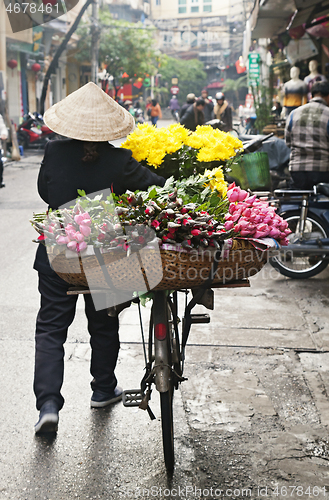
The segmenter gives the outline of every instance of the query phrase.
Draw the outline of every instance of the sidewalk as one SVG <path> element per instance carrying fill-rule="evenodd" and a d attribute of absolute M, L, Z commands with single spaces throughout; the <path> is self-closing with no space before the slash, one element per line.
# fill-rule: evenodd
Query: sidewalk
<path fill-rule="evenodd" d="M 13 161 L 10 159 L 6 159 L 8 160 L 4 162 L 4 168 L 13 167 L 15 168 L 18 167 L 24 168 L 28 166 L 35 165 L 40 165 L 41 162 L 44 154 L 44 150 L 27 150 L 21 158 L 21 159 L 17 161 Z"/>

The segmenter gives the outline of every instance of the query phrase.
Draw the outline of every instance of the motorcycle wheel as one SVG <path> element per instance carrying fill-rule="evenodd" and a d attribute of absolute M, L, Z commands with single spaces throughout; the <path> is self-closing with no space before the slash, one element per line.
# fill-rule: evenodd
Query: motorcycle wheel
<path fill-rule="evenodd" d="M 306 279 L 315 276 L 324 270 L 328 266 L 329 261 L 325 259 L 325 255 L 321 256 L 294 256 L 288 251 L 287 253 L 270 259 L 270 264 L 283 275 L 293 279 Z M 308 215 L 306 221 L 306 230 L 303 236 L 307 239 L 325 238 L 329 238 L 329 230 L 324 227 L 323 224 L 319 218 L 313 215 Z M 298 230 L 300 215 L 300 211 L 293 211 L 282 215 L 282 218 L 288 222 L 289 229 L 293 232 L 287 238 L 293 243 Z M 289 244 L 286 248 L 289 250 Z"/>

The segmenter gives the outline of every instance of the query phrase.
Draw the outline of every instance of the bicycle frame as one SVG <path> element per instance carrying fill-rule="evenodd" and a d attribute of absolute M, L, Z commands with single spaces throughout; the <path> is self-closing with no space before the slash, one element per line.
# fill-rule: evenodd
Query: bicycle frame
<path fill-rule="evenodd" d="M 160 395 L 161 421 L 165 467 L 170 475 L 174 468 L 174 449 L 173 410 L 172 405 L 174 389 L 178 389 L 179 384 L 187 379 L 182 376 L 183 371 L 184 351 L 192 323 L 209 323 L 210 319 L 209 315 L 203 314 L 191 314 L 191 311 L 205 290 L 210 287 L 218 288 L 244 287 L 249 286 L 249 280 L 243 280 L 230 283 L 212 285 L 213 276 L 216 271 L 219 258 L 215 259 L 209 277 L 188 304 L 187 295 L 189 291 L 185 289 L 180 291 L 186 294 L 184 317 L 182 323 L 182 335 L 180 339 L 178 327 L 179 322 L 177 292 L 173 292 L 173 298 L 167 290 L 153 292 L 153 303 L 150 321 L 148 344 L 148 355 L 145 341 L 139 300 L 133 300 L 138 303 L 145 362 L 145 374 L 141 381 L 140 389 L 124 391 L 122 396 L 123 404 L 128 407 L 138 407 L 147 411 L 152 421 L 156 418 L 148 405 L 151 398 L 152 387 L 153 383 Z M 73 287 L 68 290 L 67 295 L 89 294 L 90 290 L 86 288 Z M 105 289 L 98 292 L 104 293 Z"/>
<path fill-rule="evenodd" d="M 171 333 L 168 330 L 167 296 L 165 291 L 154 292 L 153 303 L 153 310 L 152 310 L 154 330 L 154 341 L 155 361 L 154 368 L 156 389 L 160 392 L 167 392 L 170 388 L 171 369 L 168 348 L 168 340 L 167 336 Z"/>

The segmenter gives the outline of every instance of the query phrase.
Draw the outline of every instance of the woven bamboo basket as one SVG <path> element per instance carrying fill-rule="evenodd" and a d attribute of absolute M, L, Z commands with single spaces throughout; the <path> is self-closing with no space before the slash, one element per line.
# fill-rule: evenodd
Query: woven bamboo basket
<path fill-rule="evenodd" d="M 105 276 L 106 270 L 115 289 L 126 291 L 161 290 L 175 290 L 185 288 L 196 288 L 203 284 L 209 275 L 214 257 L 214 252 L 206 251 L 202 254 L 181 252 L 169 250 L 148 249 L 144 252 L 132 253 L 128 258 L 125 253 L 110 252 L 102 254 L 106 268 L 105 275 L 103 268 L 94 255 L 84 257 L 66 258 L 64 251 L 56 253 L 56 249 L 51 256 L 51 264 L 56 273 L 64 280 L 73 286 L 78 286 L 101 289 L 109 286 Z M 259 272 L 266 262 L 266 253 L 256 249 L 251 243 L 245 240 L 233 240 L 233 245 L 228 255 L 219 260 L 213 283 L 222 283 L 249 278 Z"/>

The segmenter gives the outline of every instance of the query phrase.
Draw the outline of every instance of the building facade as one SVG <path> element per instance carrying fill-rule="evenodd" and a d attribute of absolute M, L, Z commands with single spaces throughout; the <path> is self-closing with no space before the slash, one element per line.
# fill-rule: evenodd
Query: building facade
<path fill-rule="evenodd" d="M 213 82 L 223 76 L 223 72 L 233 66 L 241 54 L 242 50 L 243 34 L 246 18 L 252 3 L 246 0 L 151 0 L 151 20 L 158 29 L 158 43 L 160 50 L 174 57 L 179 57 L 187 59 L 197 58 L 203 62 L 205 70 L 208 74 L 208 80 Z"/>

